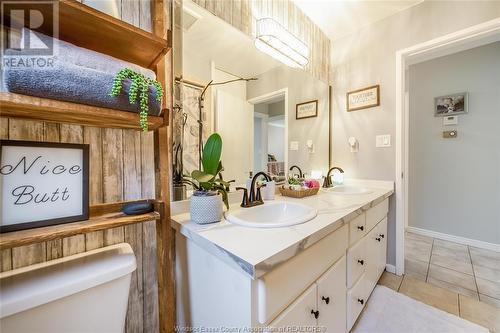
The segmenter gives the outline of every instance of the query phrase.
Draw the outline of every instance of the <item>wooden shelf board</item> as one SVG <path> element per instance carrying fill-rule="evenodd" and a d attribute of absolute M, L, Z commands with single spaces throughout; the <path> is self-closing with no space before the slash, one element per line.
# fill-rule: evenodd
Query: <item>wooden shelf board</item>
<path fill-rule="evenodd" d="M 53 240 L 58 238 L 67 237 L 90 232 L 128 225 L 138 223 L 160 219 L 160 215 L 157 211 L 145 214 L 129 216 L 119 212 L 105 214 L 100 216 L 92 217 L 88 220 L 37 228 L 11 232 L 0 234 L 0 250 L 26 245 Z"/>
<path fill-rule="evenodd" d="M 83 125 L 99 127 L 112 128 L 133 129 L 140 130 L 139 119 L 139 115 L 136 113 L 105 108 L 91 106 L 69 102 L 48 99 L 12 93 L 1 92 L 0 95 L 0 115 L 3 117 L 12 117 L 43 121 L 78 124 Z M 149 129 L 154 130 L 164 125 L 164 117 L 160 116 L 148 116 Z M 168 111 L 164 109 L 164 114 Z"/>
<path fill-rule="evenodd" d="M 59 9 L 58 24 L 59 29 L 57 38 L 81 47 L 112 56 L 154 70 L 157 63 L 169 50 L 171 46 L 170 33 L 166 34 L 167 39 L 161 38 L 155 35 L 74 0 L 58 0 Z M 52 17 L 51 7 L 37 7 L 45 17 Z M 36 30 L 51 36 L 53 31 L 48 31 L 48 27 L 42 26 Z"/>

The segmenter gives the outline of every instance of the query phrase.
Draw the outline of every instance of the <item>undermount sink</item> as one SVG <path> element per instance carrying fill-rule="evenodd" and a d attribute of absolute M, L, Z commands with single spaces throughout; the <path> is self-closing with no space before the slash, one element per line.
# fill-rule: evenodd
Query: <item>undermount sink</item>
<path fill-rule="evenodd" d="M 302 204 L 287 202 L 266 202 L 265 204 L 249 208 L 243 208 L 229 211 L 224 213 L 225 219 L 231 223 L 247 227 L 262 228 L 271 228 L 291 226 L 307 222 L 311 220 L 317 216 L 317 210 Z"/>
<path fill-rule="evenodd" d="M 361 187 L 344 185 L 338 185 L 340 186 L 336 186 L 329 188 L 328 188 L 324 190 L 331 193 L 346 194 L 365 194 L 373 192 L 369 189 Z"/>

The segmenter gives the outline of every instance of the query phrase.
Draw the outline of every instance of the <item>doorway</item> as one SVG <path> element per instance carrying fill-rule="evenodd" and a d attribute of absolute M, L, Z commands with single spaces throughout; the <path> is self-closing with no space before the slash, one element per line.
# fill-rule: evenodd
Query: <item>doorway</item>
<path fill-rule="evenodd" d="M 252 171 L 255 173 L 261 171 L 268 173 L 271 177 L 277 181 L 283 181 L 288 167 L 287 139 L 288 135 L 287 125 L 288 121 L 288 112 L 287 89 L 282 89 L 252 99 L 248 101 L 253 107 L 253 160 Z"/>
<path fill-rule="evenodd" d="M 409 93 L 411 77 L 410 66 L 434 59 L 496 42 L 500 40 L 500 19 L 496 19 L 402 50 L 396 52 L 396 272 L 399 276 L 405 272 L 405 234 L 410 214 L 409 209 L 410 184 L 410 120 L 411 122 L 410 111 Z M 414 240 L 420 236 L 426 236 L 431 237 L 425 239 L 420 237 L 420 241 L 433 243 L 436 238 L 438 242 L 450 241 L 467 246 L 472 246 L 499 252 L 500 248 L 498 244 L 483 242 L 473 242 L 469 239 L 462 237 L 447 237 L 438 232 L 414 236 Z"/>

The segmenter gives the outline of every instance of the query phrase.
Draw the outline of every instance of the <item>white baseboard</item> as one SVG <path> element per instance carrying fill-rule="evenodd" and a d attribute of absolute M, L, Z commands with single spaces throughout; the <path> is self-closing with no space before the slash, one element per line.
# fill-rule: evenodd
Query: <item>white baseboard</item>
<path fill-rule="evenodd" d="M 490 251 L 500 252 L 500 244 L 496 244 L 477 240 L 472 239 L 458 236 L 451 235 L 430 230 L 413 227 L 406 227 L 406 231 L 417 234 L 430 237 L 448 241 L 457 243 L 471 246 L 483 249 L 492 250 Z"/>
<path fill-rule="evenodd" d="M 386 264 L 386 271 L 390 273 L 394 274 L 396 273 L 396 269 L 394 265 Z"/>

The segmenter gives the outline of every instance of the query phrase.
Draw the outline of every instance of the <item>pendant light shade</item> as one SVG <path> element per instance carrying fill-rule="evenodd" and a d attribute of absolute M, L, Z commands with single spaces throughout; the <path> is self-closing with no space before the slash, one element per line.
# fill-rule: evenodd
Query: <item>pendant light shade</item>
<path fill-rule="evenodd" d="M 270 18 L 263 18 L 256 21 L 256 33 L 255 46 L 261 51 L 268 54 L 277 60 L 291 67 L 304 68 L 307 64 L 309 60 L 309 49 L 307 45 L 288 31 L 274 19 Z"/>

